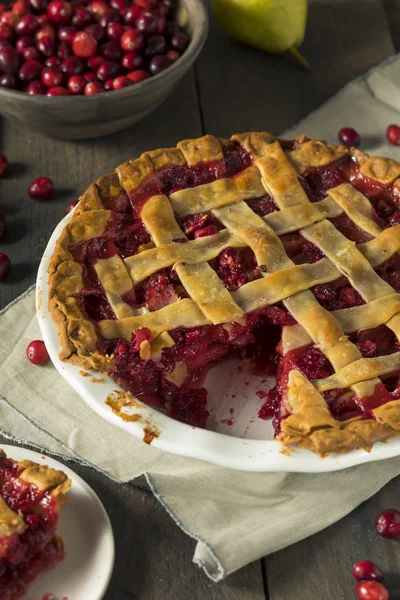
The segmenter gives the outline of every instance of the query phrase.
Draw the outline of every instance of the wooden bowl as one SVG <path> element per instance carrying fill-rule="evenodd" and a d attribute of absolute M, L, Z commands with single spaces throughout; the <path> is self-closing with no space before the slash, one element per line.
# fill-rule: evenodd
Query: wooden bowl
<path fill-rule="evenodd" d="M 55 138 L 68 139 L 84 139 L 98 137 L 117 132 L 130 126 L 144 117 L 160 105 L 169 95 L 194 62 L 203 47 L 208 31 L 208 15 L 201 0 L 179 0 L 177 10 L 176 18 L 190 36 L 191 40 L 189 46 L 181 57 L 163 72 L 142 82 L 122 89 L 89 96 L 73 96 L 49 97 L 19 92 L 0 87 L 0 113 L 10 119 L 14 119 L 39 132 Z"/>

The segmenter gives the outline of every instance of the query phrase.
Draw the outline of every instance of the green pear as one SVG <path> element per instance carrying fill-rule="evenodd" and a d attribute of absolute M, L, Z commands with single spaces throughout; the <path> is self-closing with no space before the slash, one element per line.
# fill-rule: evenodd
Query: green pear
<path fill-rule="evenodd" d="M 267 52 L 277 54 L 289 51 L 302 61 L 306 62 L 295 49 L 302 43 L 306 26 L 307 14 L 307 0 L 212 0 L 213 9 L 218 23 L 233 38 Z"/>

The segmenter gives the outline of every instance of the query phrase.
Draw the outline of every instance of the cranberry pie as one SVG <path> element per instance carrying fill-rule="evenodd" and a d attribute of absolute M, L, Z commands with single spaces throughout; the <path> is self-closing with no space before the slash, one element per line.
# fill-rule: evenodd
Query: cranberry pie
<path fill-rule="evenodd" d="M 65 557 L 62 541 L 55 533 L 58 519 L 60 503 L 70 486 L 70 481 L 64 473 L 27 460 L 18 462 L 6 457 L 5 453 L 0 449 L 0 600 L 15 600 L 22 597 L 31 582 L 43 572 L 51 568 Z"/>
<path fill-rule="evenodd" d="M 149 403 L 164 406 L 168 414 L 191 425 L 204 426 L 207 418 L 206 391 L 202 385 L 207 367 L 234 353 L 251 360 L 259 372 L 276 375 L 277 383 L 267 396 L 259 418 L 273 418 L 277 438 L 285 445 L 298 445 L 323 454 L 370 447 L 376 442 L 400 434 L 400 262 L 400 164 L 388 158 L 370 157 L 361 151 L 301 137 L 291 141 L 277 139 L 267 133 L 245 133 L 226 140 L 209 136 L 180 142 L 176 148 L 155 150 L 124 164 L 89 187 L 57 243 L 50 265 L 50 311 L 58 326 L 61 342 L 60 359 L 107 372 L 126 390 Z"/>

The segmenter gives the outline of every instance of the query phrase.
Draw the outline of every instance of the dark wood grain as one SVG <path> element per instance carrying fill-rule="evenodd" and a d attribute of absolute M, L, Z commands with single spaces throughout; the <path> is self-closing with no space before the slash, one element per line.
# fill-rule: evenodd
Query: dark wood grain
<path fill-rule="evenodd" d="M 7 215 L 9 230 L 0 250 L 8 253 L 14 267 L 9 278 L 0 284 L 0 306 L 4 306 L 33 283 L 38 263 L 51 231 L 65 213 L 67 203 L 78 196 L 93 180 L 111 170 L 120 163 L 148 149 L 172 145 L 182 138 L 199 136 L 205 131 L 225 136 L 237 131 L 265 129 L 278 133 L 298 121 L 352 79 L 382 61 L 400 47 L 400 6 L 398 0 L 311 0 L 307 36 L 302 50 L 312 64 L 309 72 L 300 70 L 289 57 L 272 57 L 235 43 L 219 32 L 212 19 L 209 39 L 197 65 L 196 74 L 190 73 L 164 105 L 137 125 L 120 134 L 92 141 L 68 142 L 51 140 L 5 122 L 0 125 L 1 150 L 11 161 L 11 174 L 0 182 L 0 211 Z M 373 529 L 374 514 L 384 506 L 398 505 L 399 480 L 392 482 L 373 498 L 337 524 L 310 538 L 244 568 L 220 584 L 214 584 L 191 562 L 195 542 L 182 533 L 149 492 L 136 486 L 115 483 L 90 469 L 74 466 L 75 470 L 93 487 L 103 502 L 112 522 L 117 543 L 116 566 L 106 600 L 198 600 L 263 600 L 267 587 L 270 600 L 348 600 L 353 597 L 352 563 L 362 558 L 374 559 L 388 574 L 393 600 L 399 600 L 399 545 L 379 539 Z M 31 179 L 43 175 L 52 176 L 57 190 L 55 198 L 44 204 L 28 198 L 27 189 Z M 389 34 L 388 23 L 393 37 L 393 44 Z"/>

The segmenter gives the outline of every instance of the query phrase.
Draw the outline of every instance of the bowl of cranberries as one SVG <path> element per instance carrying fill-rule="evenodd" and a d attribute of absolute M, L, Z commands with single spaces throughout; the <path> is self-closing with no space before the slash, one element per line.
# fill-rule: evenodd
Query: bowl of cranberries
<path fill-rule="evenodd" d="M 0 112 L 8 118 L 17 120 L 34 129 L 51 136 L 66 139 L 90 138 L 109 134 L 125 128 L 140 120 L 163 102 L 196 59 L 204 43 L 208 28 L 207 14 L 201 0 L 15 0 L 0 4 Z"/>

